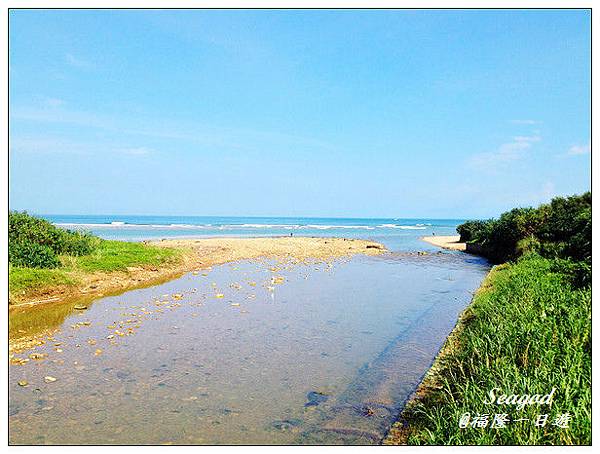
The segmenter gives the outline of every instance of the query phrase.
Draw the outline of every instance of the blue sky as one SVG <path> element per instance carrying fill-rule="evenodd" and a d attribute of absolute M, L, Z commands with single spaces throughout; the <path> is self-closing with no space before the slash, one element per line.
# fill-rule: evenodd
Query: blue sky
<path fill-rule="evenodd" d="M 347 11 L 11 11 L 9 19 L 10 133 L 10 208 L 45 214 L 114 214 L 461 218 L 494 216 L 516 205 L 535 205 L 556 196 L 590 190 L 590 13 L 586 11 Z"/>

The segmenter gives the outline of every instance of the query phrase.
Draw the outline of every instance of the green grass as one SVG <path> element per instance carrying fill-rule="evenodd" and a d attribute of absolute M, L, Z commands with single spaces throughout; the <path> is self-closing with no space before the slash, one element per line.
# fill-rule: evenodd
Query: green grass
<path fill-rule="evenodd" d="M 408 422 L 407 444 L 480 445 L 591 444 L 591 289 L 579 290 L 572 288 L 565 276 L 551 271 L 552 261 L 531 254 L 512 264 L 501 265 L 493 270 L 463 316 L 461 324 L 450 338 L 426 381 L 430 385 L 423 398 L 411 401 L 400 418 Z M 551 408 L 532 406 L 519 410 L 509 405 L 486 405 L 484 401 L 492 388 L 501 388 L 504 394 L 547 394 L 553 387 L 557 388 Z M 547 412 L 550 416 L 545 427 L 539 428 L 531 421 L 510 423 L 504 428 L 459 428 L 459 417 L 467 412 L 473 415 L 507 413 L 511 419 L 534 418 Z M 552 426 L 553 418 L 568 411 L 573 419 L 567 429 Z"/>
<path fill-rule="evenodd" d="M 76 285 L 82 275 L 97 272 L 125 271 L 127 267 L 146 266 L 158 266 L 168 263 L 176 262 L 181 256 L 181 250 L 151 246 L 140 243 L 102 240 L 98 240 L 97 246 L 92 254 L 81 256 L 61 256 L 62 267 L 50 269 L 40 268 L 34 268 L 10 267 L 9 276 L 9 285 L 11 299 L 32 291 L 38 291 L 60 285 Z"/>
<path fill-rule="evenodd" d="M 78 281 L 69 275 L 64 269 L 50 269 L 30 268 L 14 267 L 10 266 L 9 273 L 9 286 L 11 296 L 17 295 L 23 292 L 26 292 L 32 289 L 44 289 L 52 286 L 65 285 L 75 285 Z"/>
<path fill-rule="evenodd" d="M 82 270 L 91 272 L 100 271 L 110 272 L 111 271 L 124 271 L 128 267 L 148 265 L 160 265 L 175 260 L 179 257 L 180 252 L 175 249 L 150 246 L 140 243 L 136 243 L 104 240 L 100 244 L 90 255 L 69 258 L 76 268 Z"/>

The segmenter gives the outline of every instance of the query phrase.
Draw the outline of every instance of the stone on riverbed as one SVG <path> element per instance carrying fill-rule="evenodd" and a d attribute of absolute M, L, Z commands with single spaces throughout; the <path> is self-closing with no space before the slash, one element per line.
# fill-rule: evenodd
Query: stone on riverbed
<path fill-rule="evenodd" d="M 307 398 L 308 402 L 303 406 L 308 407 L 317 406 L 322 403 L 326 401 L 327 401 L 329 396 L 321 392 L 316 391 L 312 391 L 307 394 Z"/>
<path fill-rule="evenodd" d="M 272 422 L 271 425 L 273 428 L 278 430 L 285 431 L 292 429 L 300 425 L 303 422 L 299 419 L 286 419 L 284 420 L 277 420 Z"/>

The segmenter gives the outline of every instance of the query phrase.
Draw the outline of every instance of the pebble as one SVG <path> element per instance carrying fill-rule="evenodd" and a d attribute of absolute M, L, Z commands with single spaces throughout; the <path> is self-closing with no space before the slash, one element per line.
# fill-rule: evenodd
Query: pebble
<path fill-rule="evenodd" d="M 33 353 L 29 355 L 29 358 L 33 360 L 39 360 L 44 359 L 47 355 L 48 354 Z"/>

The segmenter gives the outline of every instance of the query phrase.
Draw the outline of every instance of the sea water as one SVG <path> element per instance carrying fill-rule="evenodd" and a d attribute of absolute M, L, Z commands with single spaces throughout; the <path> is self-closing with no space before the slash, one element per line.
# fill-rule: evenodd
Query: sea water
<path fill-rule="evenodd" d="M 358 218 L 300 218 L 278 217 L 223 217 L 189 216 L 75 215 L 40 215 L 62 228 L 89 231 L 103 238 L 130 241 L 136 241 L 167 238 L 183 238 L 229 236 L 247 237 L 270 236 L 326 236 L 368 239 L 381 242 L 391 250 L 436 250 L 419 240 L 420 237 L 434 234 L 439 235 L 455 235 L 457 226 L 465 220 L 457 219 L 413 219 L 391 218 L 384 219 Z"/>

